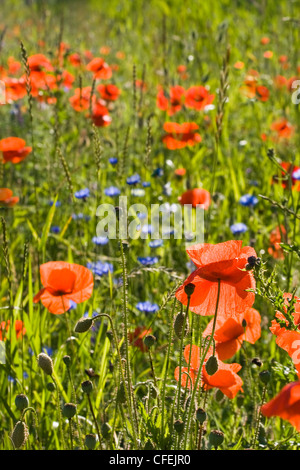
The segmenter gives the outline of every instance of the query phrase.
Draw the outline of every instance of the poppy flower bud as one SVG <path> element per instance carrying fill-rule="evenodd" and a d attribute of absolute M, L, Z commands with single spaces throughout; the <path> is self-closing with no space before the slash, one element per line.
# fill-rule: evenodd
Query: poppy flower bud
<path fill-rule="evenodd" d="M 69 419 L 73 418 L 76 413 L 76 405 L 72 403 L 67 403 L 63 405 L 62 411 L 63 415 L 68 419 Z"/>
<path fill-rule="evenodd" d="M 185 285 L 184 289 L 185 293 L 187 296 L 191 296 L 194 293 L 195 289 L 195 285 L 192 283 L 188 283 L 190 284 Z"/>
<path fill-rule="evenodd" d="M 207 417 L 205 410 L 201 408 L 198 408 L 196 411 L 196 418 L 199 423 L 202 424 L 204 423 Z"/>
<path fill-rule="evenodd" d="M 28 427 L 25 422 L 21 421 L 18 421 L 15 426 L 13 430 L 11 435 L 11 439 L 15 448 L 19 448 L 25 445 L 29 435 L 28 428 Z"/>
<path fill-rule="evenodd" d="M 212 430 L 209 435 L 209 441 L 211 446 L 215 448 L 219 447 L 223 442 L 224 440 L 224 433 L 218 430 Z"/>
<path fill-rule="evenodd" d="M 144 343 L 147 348 L 151 348 L 155 343 L 156 339 L 155 336 L 151 335 L 147 335 L 144 339 Z"/>
<path fill-rule="evenodd" d="M 63 358 L 63 361 L 68 368 L 71 364 L 71 357 L 67 355 L 66 354 Z"/>
<path fill-rule="evenodd" d="M 175 431 L 179 434 L 181 434 L 183 432 L 184 428 L 184 422 L 180 420 L 176 420 L 178 421 L 175 421 L 174 426 Z"/>
<path fill-rule="evenodd" d="M 179 312 L 176 317 L 174 322 L 173 326 L 176 336 L 180 339 L 182 334 L 182 330 L 184 321 L 184 314 L 181 312 Z M 186 327 L 184 335 L 187 335 L 188 331 L 188 323 L 186 318 Z"/>
<path fill-rule="evenodd" d="M 110 423 L 104 422 L 101 427 L 101 431 L 104 438 L 105 438 L 109 437 L 112 428 L 111 427 L 109 424 Z"/>
<path fill-rule="evenodd" d="M 85 436 L 85 446 L 90 450 L 92 450 L 96 447 L 97 441 L 96 435 L 92 434 L 89 434 Z"/>
<path fill-rule="evenodd" d="M 86 332 L 91 329 L 91 328 L 93 325 L 93 319 L 91 318 L 82 317 L 77 323 L 75 327 L 74 331 L 78 333 L 82 333 Z"/>
<path fill-rule="evenodd" d="M 263 384 L 266 385 L 269 383 L 271 377 L 271 373 L 267 370 L 265 370 L 260 372 L 259 377 Z"/>
<path fill-rule="evenodd" d="M 41 353 L 37 356 L 38 362 L 38 366 L 43 370 L 45 374 L 50 375 L 52 375 L 54 370 L 52 359 L 46 354 L 45 353 Z"/>
<path fill-rule="evenodd" d="M 125 403 L 126 401 L 126 397 L 125 386 L 124 382 L 121 382 L 117 394 L 117 401 L 120 403 Z"/>
<path fill-rule="evenodd" d="M 82 391 L 87 394 L 90 394 L 93 390 L 93 383 L 89 380 L 82 382 L 81 385 Z"/>
<path fill-rule="evenodd" d="M 242 322 L 242 327 L 245 328 L 247 327 L 247 323 L 245 319 L 243 319 Z"/>
<path fill-rule="evenodd" d="M 243 405 L 244 401 L 244 396 L 243 394 L 239 394 L 237 397 L 237 406 L 240 407 Z"/>
<path fill-rule="evenodd" d="M 47 390 L 51 392 L 55 391 L 55 384 L 53 382 L 49 382 L 46 387 L 47 387 Z"/>
<path fill-rule="evenodd" d="M 214 356 L 210 356 L 205 365 L 205 367 L 207 374 L 211 376 L 215 374 L 217 372 L 218 368 L 218 362 L 216 357 Z"/>
<path fill-rule="evenodd" d="M 20 394 L 16 396 L 15 400 L 15 404 L 17 408 L 21 411 L 22 411 L 29 406 L 29 401 L 26 395 L 24 394 Z"/>

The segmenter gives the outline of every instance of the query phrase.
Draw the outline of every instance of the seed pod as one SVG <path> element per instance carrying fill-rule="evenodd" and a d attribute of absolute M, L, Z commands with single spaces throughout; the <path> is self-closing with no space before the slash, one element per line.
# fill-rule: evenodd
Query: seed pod
<path fill-rule="evenodd" d="M 124 382 L 121 382 L 117 394 L 117 401 L 120 403 L 125 403 L 126 401 L 126 397 L 125 386 Z"/>
<path fill-rule="evenodd" d="M 183 432 L 184 428 L 184 422 L 180 420 L 176 420 L 178 421 L 175 421 L 174 426 L 175 431 L 179 434 L 181 434 Z"/>
<path fill-rule="evenodd" d="M 63 361 L 68 368 L 71 364 L 71 357 L 67 355 L 66 354 L 63 358 Z"/>
<path fill-rule="evenodd" d="M 29 435 L 28 428 L 28 427 L 25 422 L 21 421 L 18 421 L 15 426 L 12 432 L 11 437 L 13 444 L 15 448 L 19 448 L 25 445 Z"/>
<path fill-rule="evenodd" d="M 184 291 L 187 296 L 191 296 L 194 292 L 195 288 L 195 285 L 192 283 L 190 283 L 186 285 L 185 284 Z"/>
<path fill-rule="evenodd" d="M 243 394 L 238 394 L 237 397 L 237 405 L 239 408 L 243 405 L 244 401 L 244 397 L 245 398 Z"/>
<path fill-rule="evenodd" d="M 65 417 L 69 419 L 73 418 L 76 413 L 76 405 L 72 403 L 67 403 L 63 405 L 62 412 Z"/>
<path fill-rule="evenodd" d="M 38 366 L 43 370 L 45 374 L 50 375 L 52 375 L 54 370 L 52 359 L 46 354 L 45 353 L 41 353 L 37 356 L 38 362 Z"/>
<path fill-rule="evenodd" d="M 266 385 L 269 383 L 271 377 L 271 373 L 267 370 L 264 370 L 259 373 L 259 377 L 263 384 Z"/>
<path fill-rule="evenodd" d="M 201 408 L 198 408 L 196 411 L 196 418 L 199 423 L 202 424 L 204 423 L 207 417 L 205 410 Z"/>
<path fill-rule="evenodd" d="M 47 387 L 47 390 L 51 392 L 55 391 L 55 387 L 56 388 L 54 383 L 53 382 L 49 382 L 46 387 Z"/>
<path fill-rule="evenodd" d="M 109 424 L 110 423 L 104 422 L 101 427 L 101 431 L 104 438 L 108 438 L 111 433 L 112 428 L 111 427 Z"/>
<path fill-rule="evenodd" d="M 209 439 L 210 445 L 215 448 L 219 447 L 223 442 L 224 440 L 224 433 L 218 430 L 213 430 L 210 432 Z"/>
<path fill-rule="evenodd" d="M 93 383 L 89 380 L 82 382 L 81 385 L 82 391 L 87 394 L 90 394 L 93 390 Z"/>
<path fill-rule="evenodd" d="M 151 348 L 155 343 L 156 339 L 155 336 L 151 335 L 147 335 L 144 339 L 144 343 L 147 348 Z"/>
<path fill-rule="evenodd" d="M 215 374 L 217 372 L 218 368 L 218 362 L 216 357 L 214 356 L 210 356 L 205 365 L 205 367 L 207 374 L 211 376 Z"/>
<path fill-rule="evenodd" d="M 182 335 L 182 332 L 184 320 L 184 314 L 181 312 L 179 312 L 175 318 L 173 326 L 176 336 L 180 339 Z M 186 319 L 186 325 L 184 335 L 185 336 L 187 335 L 189 328 L 188 323 L 188 319 Z"/>
<path fill-rule="evenodd" d="M 74 329 L 75 332 L 78 333 L 82 333 L 86 332 L 92 328 L 94 320 L 91 318 L 81 317 L 83 318 L 79 319 Z"/>
<path fill-rule="evenodd" d="M 29 406 L 29 401 L 26 395 L 22 394 L 20 394 L 16 396 L 15 400 L 15 404 L 17 408 L 21 411 L 22 411 Z"/>
<path fill-rule="evenodd" d="M 90 450 L 92 450 L 96 447 L 97 441 L 96 435 L 92 434 L 89 434 L 85 436 L 85 446 Z"/>

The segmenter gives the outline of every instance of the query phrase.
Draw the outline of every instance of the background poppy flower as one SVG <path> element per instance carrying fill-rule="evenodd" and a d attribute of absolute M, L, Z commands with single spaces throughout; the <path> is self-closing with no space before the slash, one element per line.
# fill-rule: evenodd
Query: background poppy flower
<path fill-rule="evenodd" d="M 165 96 L 163 88 L 160 88 L 159 92 L 158 92 L 156 104 L 159 109 L 167 111 L 167 114 L 170 116 L 181 110 L 184 101 L 185 93 L 185 89 L 180 86 L 175 86 L 170 88 L 169 94 L 169 98 Z"/>
<path fill-rule="evenodd" d="M 218 370 L 212 375 L 208 375 L 205 366 L 208 359 L 212 354 L 212 347 L 205 359 L 202 370 L 202 385 L 206 389 L 217 388 L 229 398 L 233 399 L 242 388 L 242 380 L 236 373 L 242 368 L 238 363 L 229 364 L 224 364 L 216 355 L 218 366 Z M 183 367 L 181 370 L 181 383 L 182 387 L 188 386 L 188 388 L 191 388 L 191 382 L 194 384 L 198 375 L 200 364 L 200 349 L 197 345 L 192 345 L 191 355 L 190 352 L 191 345 L 187 345 L 184 350 L 184 357 L 186 362 L 189 367 Z M 178 366 L 174 373 L 175 379 L 179 381 L 180 370 Z M 191 380 L 187 376 L 186 373 L 190 375 Z"/>
<path fill-rule="evenodd" d="M 287 119 L 283 118 L 276 121 L 271 124 L 270 128 L 277 133 L 277 137 L 280 139 L 289 139 L 293 135 L 294 131 L 295 128 L 289 123 Z"/>
<path fill-rule="evenodd" d="M 143 352 L 145 352 L 149 349 L 146 346 L 144 342 L 144 338 L 152 332 L 152 329 L 148 329 L 144 327 L 139 326 L 135 328 L 134 332 L 130 332 L 129 335 L 129 342 L 134 346 L 140 349 L 142 353 Z"/>
<path fill-rule="evenodd" d="M 200 206 L 207 210 L 210 205 L 211 201 L 209 190 L 208 192 L 207 190 L 200 188 L 196 188 L 194 189 L 188 190 L 182 194 L 179 198 L 179 200 L 180 204 L 184 205 L 186 204 L 190 204 L 194 207 Z"/>
<path fill-rule="evenodd" d="M 189 88 L 186 92 L 185 99 L 185 105 L 186 107 L 195 109 L 199 111 L 204 109 L 206 106 L 212 103 L 215 97 L 215 95 L 213 94 L 209 94 L 209 92 L 205 87 L 201 86 L 194 86 Z"/>
<path fill-rule="evenodd" d="M 24 326 L 24 323 L 20 320 L 15 320 L 14 325 L 15 330 L 17 339 L 18 339 L 25 335 L 26 334 L 26 330 Z M 0 341 L 1 341 L 5 340 L 5 336 L 7 336 L 7 334 L 6 334 L 9 330 L 10 324 L 10 320 L 6 321 L 8 322 L 2 321 L 0 324 Z M 4 334 L 2 333 L 5 332 Z"/>
<path fill-rule="evenodd" d="M 97 89 L 103 99 L 107 101 L 114 101 L 118 98 L 120 94 L 120 90 L 117 86 L 113 84 L 109 84 L 105 85 L 103 84 L 99 84 L 101 85 L 98 85 Z"/>
<path fill-rule="evenodd" d="M 202 141 L 201 135 L 195 132 L 199 127 L 196 123 L 192 122 L 187 122 L 180 124 L 173 122 L 166 122 L 164 125 L 164 129 L 167 134 L 162 139 L 167 148 L 172 150 L 179 149 L 183 148 L 187 146 L 193 146 Z"/>
<path fill-rule="evenodd" d="M 19 198 L 15 196 L 13 196 L 13 192 L 10 189 L 6 188 L 0 188 L 0 206 L 8 207 L 12 207 L 19 202 Z"/>
<path fill-rule="evenodd" d="M 4 82 L 5 86 L 5 96 L 6 102 L 16 101 L 22 99 L 27 94 L 26 89 L 26 83 L 24 77 L 20 78 L 2 77 L 2 81 Z"/>
<path fill-rule="evenodd" d="M 181 287 L 176 291 L 176 296 L 179 301 L 187 306 L 188 298 L 184 290 L 185 285 L 191 283 L 195 285 L 195 290 L 190 300 L 190 310 L 201 315 L 214 315 L 218 296 L 218 280 L 220 280 L 220 290 L 218 310 L 218 316 L 238 316 L 254 303 L 255 296 L 253 292 L 249 292 L 246 290 L 255 288 L 255 280 L 252 272 L 244 270 L 248 259 L 251 256 L 257 257 L 255 251 L 252 247 L 242 247 L 242 241 L 238 240 L 233 240 L 214 245 L 210 244 L 200 244 L 191 246 L 186 250 L 190 258 L 197 268 L 185 281 Z"/>
<path fill-rule="evenodd" d="M 32 147 L 26 146 L 26 142 L 22 139 L 17 137 L 8 137 L 0 140 L 0 150 L 3 154 L 4 163 L 9 162 L 16 164 L 20 162 L 26 158 L 28 154 L 32 151 Z"/>
<path fill-rule="evenodd" d="M 58 262 L 49 262 L 40 266 L 41 283 L 44 287 L 33 299 L 34 303 L 41 301 L 44 306 L 52 313 L 57 314 L 61 314 L 69 310 L 71 300 L 77 304 L 81 303 L 87 300 L 91 297 L 93 289 L 93 276 L 91 271 L 85 267 L 77 264 L 71 264 L 67 262 L 56 261 Z"/>
<path fill-rule="evenodd" d="M 266 417 L 278 416 L 279 417 L 290 422 L 299 432 L 300 430 L 300 382 L 293 382 L 283 387 L 283 389 L 272 400 L 265 404 L 261 408 L 261 413 Z"/>
<path fill-rule="evenodd" d="M 69 99 L 71 105 L 75 111 L 80 112 L 89 109 L 90 104 L 91 94 L 92 89 L 89 85 L 88 87 L 78 88 L 75 89 L 75 94 L 71 97 Z M 93 103 L 94 103 L 96 99 L 95 95 L 93 95 Z"/>
<path fill-rule="evenodd" d="M 94 123 L 97 127 L 104 127 L 108 126 L 111 122 L 111 118 L 109 114 L 108 109 L 100 103 L 96 103 L 93 108 L 91 117 Z"/>
<path fill-rule="evenodd" d="M 249 308 L 241 315 L 239 319 L 233 318 L 223 318 L 217 319 L 214 337 L 217 355 L 222 361 L 230 359 L 241 347 L 243 340 L 253 344 L 261 337 L 261 317 L 258 311 L 252 308 Z M 203 338 L 211 335 L 213 327 L 213 319 L 208 325 L 203 333 Z M 244 328 L 243 321 L 247 324 Z"/>
<path fill-rule="evenodd" d="M 283 241 L 282 238 L 282 235 L 285 239 L 286 235 L 286 231 L 283 225 L 281 225 L 281 228 L 277 227 L 271 232 L 269 242 L 270 240 L 270 245 L 268 248 L 268 252 L 273 258 L 278 259 L 284 259 L 284 253 L 280 245 Z"/>
<path fill-rule="evenodd" d="M 94 73 L 94 78 L 97 79 L 102 79 L 107 80 L 105 79 L 110 79 L 112 75 L 112 71 L 108 64 L 105 62 L 103 58 L 94 58 L 87 64 L 86 69 Z"/>

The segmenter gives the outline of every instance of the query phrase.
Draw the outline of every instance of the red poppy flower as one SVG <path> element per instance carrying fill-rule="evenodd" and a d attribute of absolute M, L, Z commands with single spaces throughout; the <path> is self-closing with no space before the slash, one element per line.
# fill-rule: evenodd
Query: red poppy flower
<path fill-rule="evenodd" d="M 158 92 L 156 104 L 159 109 L 167 111 L 167 114 L 171 116 L 172 115 L 181 110 L 184 101 L 185 91 L 183 87 L 176 85 L 178 86 L 170 87 L 169 98 L 165 96 L 163 88 L 160 88 L 159 92 Z"/>
<path fill-rule="evenodd" d="M 111 118 L 109 114 L 108 109 L 100 103 L 99 102 L 94 105 L 92 112 L 92 116 L 91 117 L 94 123 L 97 127 L 105 127 L 111 124 Z"/>
<path fill-rule="evenodd" d="M 15 58 L 11 56 L 8 59 L 7 63 L 9 68 L 8 69 L 8 74 L 10 75 L 14 75 L 18 73 L 16 72 L 19 72 L 21 68 L 22 67 L 20 62 L 15 60 Z"/>
<path fill-rule="evenodd" d="M 283 225 L 279 226 L 281 228 L 277 227 L 273 230 L 272 231 L 270 235 L 270 245 L 268 249 L 268 252 L 273 258 L 278 259 L 284 259 L 284 254 L 282 249 L 280 245 L 283 241 L 281 236 L 286 237 L 286 231 Z"/>
<path fill-rule="evenodd" d="M 244 62 L 240 61 L 238 61 L 234 64 L 234 68 L 238 69 L 236 70 L 241 70 L 243 69 L 245 65 Z"/>
<path fill-rule="evenodd" d="M 181 195 L 178 199 L 179 199 L 180 204 L 185 205 L 191 204 L 194 207 L 200 206 L 207 210 L 210 205 L 211 201 L 210 194 L 207 190 L 200 188 L 196 188 L 194 189 L 188 190 Z"/>
<path fill-rule="evenodd" d="M 113 84 L 109 84 L 105 85 L 103 84 L 99 84 L 101 85 L 98 85 L 97 89 L 103 99 L 107 101 L 116 101 L 120 94 L 120 90 L 117 86 Z"/>
<path fill-rule="evenodd" d="M 274 55 L 272 51 L 268 50 L 269 51 L 265 51 L 263 55 L 265 57 L 263 58 L 271 59 L 273 56 Z"/>
<path fill-rule="evenodd" d="M 216 355 L 218 366 L 218 370 L 212 375 L 208 375 L 205 366 L 208 359 L 212 354 L 212 347 L 206 357 L 203 365 L 201 378 L 204 389 L 218 388 L 226 396 L 231 399 L 235 397 L 238 392 L 242 389 L 242 380 L 236 373 L 241 369 L 241 365 L 236 363 L 228 364 L 223 363 Z M 192 345 L 191 356 L 190 360 L 190 351 L 191 345 L 187 345 L 184 350 L 184 357 L 186 362 L 189 367 L 183 367 L 181 370 L 181 383 L 182 387 L 188 386 L 188 388 L 191 388 L 191 380 L 194 386 L 199 371 L 200 363 L 200 349 L 198 346 Z M 179 381 L 179 367 L 176 367 L 174 375 L 176 380 Z M 186 374 L 188 373 L 192 379 L 190 380 Z"/>
<path fill-rule="evenodd" d="M 215 95 L 213 94 L 209 94 L 209 92 L 205 87 L 201 86 L 193 86 L 186 91 L 185 100 L 185 106 L 198 110 L 198 111 L 202 110 L 208 105 L 212 103 L 215 97 Z"/>
<path fill-rule="evenodd" d="M 266 417 L 278 416 L 279 417 L 290 422 L 299 432 L 300 430 L 300 382 L 293 382 L 283 387 L 283 389 L 270 401 L 262 406 L 261 409 L 262 414 Z"/>
<path fill-rule="evenodd" d="M 78 67 L 82 64 L 82 60 L 80 54 L 76 53 L 72 53 L 74 54 L 70 54 L 68 58 L 69 61 L 73 67 Z"/>
<path fill-rule="evenodd" d="M 260 41 L 262 45 L 265 45 L 269 43 L 270 41 L 271 40 L 267 37 L 262 37 Z"/>
<path fill-rule="evenodd" d="M 255 89 L 256 96 L 258 100 L 264 102 L 268 100 L 269 96 L 269 91 L 267 87 L 261 85 L 257 85 Z"/>
<path fill-rule="evenodd" d="M 144 327 L 139 326 L 135 328 L 134 332 L 130 332 L 129 335 L 129 342 L 134 346 L 138 348 L 143 352 L 147 351 L 148 349 L 146 346 L 144 342 L 144 338 L 152 332 L 152 329 L 148 329 Z"/>
<path fill-rule="evenodd" d="M 190 300 L 190 310 L 201 315 L 214 315 L 217 301 L 218 287 L 218 280 L 220 280 L 220 290 L 218 310 L 218 317 L 222 316 L 239 318 L 240 314 L 253 305 L 255 297 L 254 293 L 246 290 L 255 288 L 255 280 L 252 272 L 245 269 L 249 257 L 256 257 L 255 250 L 250 246 L 242 247 L 242 241 L 238 240 L 233 240 L 214 245 L 205 243 L 191 246 L 186 250 L 189 256 L 197 268 L 185 281 L 181 287 L 177 290 L 176 295 L 177 299 L 186 306 L 188 299 L 184 289 L 186 285 L 190 283 L 194 284 L 195 288 Z"/>
<path fill-rule="evenodd" d="M 22 139 L 17 137 L 8 137 L 0 140 L 0 151 L 2 151 L 4 163 L 9 162 L 16 164 L 20 162 L 26 158 L 28 154 L 32 151 L 32 147 L 26 146 L 26 142 Z"/>
<path fill-rule="evenodd" d="M 214 337 L 216 350 L 218 357 L 223 361 L 231 358 L 241 347 L 243 340 L 253 344 L 261 337 L 261 317 L 258 311 L 252 308 L 248 308 L 238 319 L 232 318 L 223 318 L 217 319 Z M 212 333 L 213 323 L 213 319 L 208 325 L 203 333 L 203 337 L 206 337 Z M 246 326 L 242 325 L 245 321 Z"/>
<path fill-rule="evenodd" d="M 300 189 L 300 184 L 299 180 L 297 180 L 292 176 L 294 172 L 300 170 L 300 167 L 294 165 L 289 162 L 283 162 L 279 165 L 284 169 L 281 173 L 281 177 L 276 176 L 278 175 L 272 177 L 272 184 L 279 183 L 281 183 L 281 186 L 285 189 L 289 189 L 290 185 L 290 182 L 288 178 L 289 174 L 291 178 L 291 186 L 293 190 L 299 191 Z"/>
<path fill-rule="evenodd" d="M 277 88 L 279 88 L 279 89 L 287 86 L 287 80 L 284 76 L 280 75 L 277 75 L 274 79 L 274 83 Z"/>
<path fill-rule="evenodd" d="M 17 339 L 19 339 L 20 338 L 26 334 L 26 330 L 22 321 L 20 320 L 15 320 L 14 325 L 15 330 Z M 2 341 L 6 339 L 7 334 L 6 334 L 9 330 L 10 324 L 10 320 L 6 321 L 8 322 L 2 321 L 0 324 L 0 341 Z"/>
<path fill-rule="evenodd" d="M 164 129 L 167 133 L 162 139 L 167 148 L 172 150 L 179 149 L 183 148 L 187 146 L 193 146 L 202 141 L 201 135 L 195 132 L 199 127 L 196 123 L 192 122 L 187 122 L 180 124 L 173 122 L 166 122 L 164 125 Z"/>
<path fill-rule="evenodd" d="M 272 319 L 270 330 L 276 337 L 276 344 L 284 350 L 286 351 L 293 361 L 299 376 L 300 374 L 300 298 L 294 296 L 295 301 L 292 322 L 291 326 L 289 321 L 282 312 L 278 311 L 276 312 L 274 321 Z M 284 297 L 285 310 L 286 312 L 293 294 L 289 293 L 285 293 Z"/>
<path fill-rule="evenodd" d="M 88 87 L 78 88 L 75 89 L 75 94 L 71 97 L 69 99 L 71 105 L 75 111 L 80 112 L 89 109 L 92 89 L 89 85 Z M 94 103 L 96 99 L 95 95 L 93 95 L 93 103 Z"/>
<path fill-rule="evenodd" d="M 54 69 L 51 63 L 51 62 L 45 55 L 41 54 L 36 54 L 28 57 L 28 65 L 31 71 L 40 71 L 44 70 L 49 71 L 53 71 Z"/>
<path fill-rule="evenodd" d="M 284 118 L 283 118 L 276 121 L 271 124 L 270 128 L 277 133 L 277 138 L 282 139 L 289 139 L 293 135 L 294 131 L 295 128 Z"/>
<path fill-rule="evenodd" d="M 24 78 L 23 77 L 19 79 L 15 78 L 6 77 L 2 77 L 2 79 L 5 85 L 5 98 L 7 103 L 21 99 L 25 96 L 26 96 L 26 82 Z"/>
<path fill-rule="evenodd" d="M 94 73 L 94 78 L 97 79 L 110 79 L 112 75 L 112 71 L 108 64 L 105 62 L 103 58 L 94 58 L 88 63 L 86 67 L 88 71 L 90 71 Z"/>
<path fill-rule="evenodd" d="M 91 297 L 93 289 L 93 276 L 91 271 L 81 265 L 58 261 L 56 262 L 49 262 L 40 266 L 41 283 L 44 287 L 33 299 L 34 303 L 41 301 L 45 308 L 54 314 L 61 314 L 69 310 L 70 306 L 70 300 L 78 304 L 87 300 Z"/>
<path fill-rule="evenodd" d="M 12 207 L 19 202 L 19 198 L 15 196 L 14 198 L 13 193 L 10 189 L 6 188 L 0 188 L 0 206 L 8 207 Z"/>

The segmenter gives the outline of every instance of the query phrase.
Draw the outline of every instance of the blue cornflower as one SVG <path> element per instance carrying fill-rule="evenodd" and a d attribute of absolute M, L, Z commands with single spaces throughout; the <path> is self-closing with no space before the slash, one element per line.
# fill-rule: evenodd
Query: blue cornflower
<path fill-rule="evenodd" d="M 61 233 L 60 232 L 60 227 L 58 226 L 52 226 L 51 228 L 51 232 L 55 234 Z"/>
<path fill-rule="evenodd" d="M 164 173 L 163 169 L 161 168 L 157 168 L 153 171 L 152 176 L 155 177 L 161 177 Z"/>
<path fill-rule="evenodd" d="M 114 197 L 120 195 L 121 191 L 116 187 L 115 186 L 111 186 L 107 188 L 106 188 L 104 192 L 106 196 Z"/>
<path fill-rule="evenodd" d="M 118 162 L 118 158 L 114 157 L 113 157 L 109 159 L 109 163 L 112 165 L 116 165 Z"/>
<path fill-rule="evenodd" d="M 86 199 L 90 194 L 90 190 L 87 188 L 83 188 L 85 189 L 82 189 L 74 193 L 74 196 L 78 199 Z"/>
<path fill-rule="evenodd" d="M 255 206 L 258 202 L 258 200 L 256 196 L 249 194 L 245 194 L 240 198 L 239 203 L 244 206 L 252 207 Z"/>
<path fill-rule="evenodd" d="M 136 174 L 133 175 L 129 177 L 128 177 L 126 181 L 128 185 L 132 185 L 136 184 L 140 182 L 140 175 Z"/>
<path fill-rule="evenodd" d="M 108 237 L 104 237 L 98 236 L 100 237 L 94 237 L 92 238 L 92 242 L 97 245 L 106 245 L 109 241 Z"/>
<path fill-rule="evenodd" d="M 293 178 L 298 181 L 299 179 L 300 181 L 300 169 L 295 170 L 292 174 L 292 178 Z"/>
<path fill-rule="evenodd" d="M 142 184 L 143 187 L 146 188 L 151 186 L 151 183 L 146 181 L 145 180 Z"/>
<path fill-rule="evenodd" d="M 74 214 L 76 213 L 72 214 L 73 221 L 74 220 L 83 220 L 88 221 L 92 218 L 90 216 L 86 215 L 85 215 L 82 213 Z"/>
<path fill-rule="evenodd" d="M 61 206 L 61 202 L 58 200 L 57 199 L 55 206 L 56 207 L 60 207 Z M 52 206 L 53 206 L 54 202 L 55 201 L 50 200 L 52 201 L 49 201 L 49 205 Z"/>
<path fill-rule="evenodd" d="M 236 223 L 230 226 L 230 228 L 231 232 L 235 235 L 237 235 L 245 233 L 248 229 L 248 227 L 243 223 Z"/>
<path fill-rule="evenodd" d="M 162 239 L 159 239 L 155 240 L 151 240 L 149 243 L 149 247 L 152 248 L 158 248 L 162 246 L 163 246 L 163 241 Z"/>
<path fill-rule="evenodd" d="M 136 305 L 136 307 L 139 311 L 147 313 L 152 313 L 158 310 L 159 310 L 159 306 L 157 304 L 153 304 L 149 301 L 145 301 L 143 302 L 138 302 Z"/>
<path fill-rule="evenodd" d="M 144 224 L 143 226 L 142 224 L 142 228 L 141 230 L 143 234 L 151 234 L 153 231 L 153 226 L 150 224 Z"/>
<path fill-rule="evenodd" d="M 70 306 L 68 311 L 70 311 L 76 308 L 77 307 L 77 303 L 73 302 L 75 301 L 69 300 Z"/>
<path fill-rule="evenodd" d="M 138 261 L 143 265 L 145 266 L 149 266 L 154 264 L 158 262 L 159 261 L 158 257 L 153 257 L 147 256 L 149 257 L 138 257 Z"/>
<path fill-rule="evenodd" d="M 87 263 L 87 268 L 91 270 L 94 274 L 100 277 L 104 275 L 106 275 L 110 272 L 113 272 L 113 266 L 111 263 L 98 261 L 97 262 Z"/>

